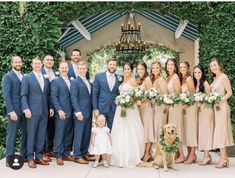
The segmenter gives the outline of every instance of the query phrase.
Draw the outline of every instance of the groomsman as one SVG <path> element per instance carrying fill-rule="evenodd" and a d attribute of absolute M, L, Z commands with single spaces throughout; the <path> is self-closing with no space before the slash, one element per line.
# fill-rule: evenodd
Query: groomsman
<path fill-rule="evenodd" d="M 117 67 L 117 60 L 114 58 L 112 58 L 107 61 L 107 71 L 102 73 L 96 74 L 93 84 L 93 89 L 92 102 L 95 116 L 99 116 L 97 115 L 102 114 L 107 118 L 107 125 L 111 130 L 112 128 L 113 120 L 116 109 L 115 99 L 119 92 L 119 87 L 120 83 L 116 74 L 115 74 Z"/>
<path fill-rule="evenodd" d="M 75 162 L 78 163 L 82 164 L 86 164 L 90 163 L 87 161 L 92 161 L 93 159 L 88 157 L 88 149 L 90 140 L 92 121 L 92 87 L 86 77 L 87 70 L 87 66 L 85 62 L 81 61 L 78 65 L 78 77 L 74 80 L 72 81 L 71 86 L 71 99 L 75 117 L 74 118 L 74 152 Z"/>
<path fill-rule="evenodd" d="M 64 165 L 64 164 L 63 160 L 72 161 L 74 161 L 74 159 L 70 154 L 70 147 L 72 144 L 73 135 L 73 131 L 72 106 L 70 98 L 70 80 L 67 75 L 68 73 L 68 64 L 65 62 L 61 62 L 59 66 L 59 68 L 60 76 L 56 79 L 51 82 L 51 98 L 52 104 L 55 110 L 55 153 L 57 160 L 57 164 L 60 165 Z"/>
<path fill-rule="evenodd" d="M 44 150 L 45 154 L 44 159 L 50 161 L 52 160 L 48 157 L 54 157 L 53 146 L 54 148 L 54 144 L 55 126 L 55 121 L 54 117 L 49 117 L 48 120 L 46 134 L 45 142 L 45 146 Z M 41 72 L 44 76 L 45 73 L 48 77 L 48 79 L 51 83 L 52 80 L 56 78 L 56 75 L 53 69 L 54 63 L 54 61 L 53 56 L 49 55 L 46 55 L 43 60 L 43 65 L 44 65 L 42 69 L 41 68 Z M 48 109 L 49 111 L 49 108 Z"/>
<path fill-rule="evenodd" d="M 71 53 L 71 58 L 72 60 L 70 65 L 69 66 L 68 77 L 71 78 L 71 77 L 76 78 L 78 75 L 78 69 L 77 71 L 78 64 L 81 60 L 81 51 L 78 49 L 73 49 Z M 89 74 L 87 71 L 86 76 L 86 77 L 89 81 Z"/>
<path fill-rule="evenodd" d="M 49 165 L 49 163 L 43 160 L 42 157 L 44 145 L 46 129 L 47 124 L 48 112 L 48 108 L 49 86 L 49 82 L 46 78 L 46 76 L 41 74 L 42 63 L 40 59 L 36 57 L 32 61 L 32 65 L 33 71 L 23 78 L 21 88 L 21 96 L 22 110 L 24 113 L 27 120 L 27 131 L 28 135 L 27 139 L 28 161 L 28 166 L 31 168 L 36 168 L 36 164 Z M 50 109 L 50 114 L 52 114 L 54 110 Z M 35 162 L 34 159 L 34 152 L 35 154 Z"/>
<path fill-rule="evenodd" d="M 21 110 L 21 98 L 20 94 L 21 90 L 21 83 L 23 76 L 21 69 L 22 71 L 22 61 L 20 56 L 13 56 L 11 62 L 12 70 L 3 76 L 2 82 L 3 92 L 3 96 L 5 101 L 8 118 L 7 136 L 6 139 L 6 166 L 9 167 L 8 161 L 10 156 L 14 155 L 15 151 L 15 147 L 18 130 L 20 127 L 22 133 L 21 142 L 20 154 L 23 158 L 27 160 L 27 128 L 26 121 L 23 116 L 23 112 Z"/>

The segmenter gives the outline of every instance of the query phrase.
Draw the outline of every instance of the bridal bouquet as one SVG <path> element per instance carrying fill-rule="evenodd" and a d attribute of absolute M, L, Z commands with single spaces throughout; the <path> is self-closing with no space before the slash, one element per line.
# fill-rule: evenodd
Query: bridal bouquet
<path fill-rule="evenodd" d="M 182 93 L 178 96 L 180 96 L 181 102 L 183 105 L 189 106 L 194 104 L 195 102 L 194 98 L 194 94 L 188 93 L 190 92 L 184 92 L 186 93 Z M 183 113 L 186 114 L 185 108 L 184 110 L 183 108 Z"/>
<path fill-rule="evenodd" d="M 143 89 L 139 88 L 134 88 L 136 89 L 132 89 L 129 93 L 129 94 L 135 102 L 136 101 L 137 101 L 137 105 L 140 105 L 142 100 L 144 100 L 145 96 L 144 94 L 145 92 Z"/>
<path fill-rule="evenodd" d="M 122 117 L 126 117 L 126 109 L 129 108 L 133 108 L 133 101 L 132 97 L 128 94 L 126 93 L 124 93 L 116 97 L 115 102 L 117 106 L 121 106 L 121 111 L 120 116 Z"/>
<path fill-rule="evenodd" d="M 220 110 L 220 109 L 218 105 L 221 100 L 221 96 L 217 93 L 214 92 L 210 93 L 211 94 L 205 96 L 204 98 L 204 102 L 206 106 L 213 108 L 214 108 L 215 105 L 217 111 Z"/>
<path fill-rule="evenodd" d="M 204 102 L 205 94 L 204 94 L 200 92 L 195 94 L 194 95 L 194 99 L 196 103 L 203 103 Z M 199 106 L 199 113 L 201 109 Z"/>

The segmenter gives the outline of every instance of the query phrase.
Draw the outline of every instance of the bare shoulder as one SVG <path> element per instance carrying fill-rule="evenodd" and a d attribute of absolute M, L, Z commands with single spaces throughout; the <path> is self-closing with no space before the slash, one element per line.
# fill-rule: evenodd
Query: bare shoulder
<path fill-rule="evenodd" d="M 139 86 L 138 85 L 137 81 L 133 78 L 131 79 L 130 80 L 130 85 L 134 86 L 135 87 Z"/>
<path fill-rule="evenodd" d="M 159 82 L 166 82 L 166 79 L 162 76 L 159 77 Z"/>
<path fill-rule="evenodd" d="M 172 79 L 175 80 L 179 80 L 179 76 L 175 73 L 174 75 L 173 73 Z"/>
<path fill-rule="evenodd" d="M 192 76 L 188 76 L 186 80 L 186 82 L 190 82 L 193 81 L 193 80 Z"/>

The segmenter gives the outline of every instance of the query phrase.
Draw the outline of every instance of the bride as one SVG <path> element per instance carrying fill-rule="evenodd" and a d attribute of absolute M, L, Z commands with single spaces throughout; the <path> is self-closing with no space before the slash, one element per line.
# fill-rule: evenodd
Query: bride
<path fill-rule="evenodd" d="M 110 161 L 111 165 L 122 167 L 134 167 L 140 162 L 142 157 L 144 153 L 145 146 L 144 137 L 144 129 L 141 121 L 140 114 L 138 109 L 135 105 L 133 109 L 127 109 L 126 113 L 126 117 L 120 117 L 121 107 L 117 106 L 114 118 L 112 130 L 111 134 L 112 138 L 112 153 Z M 125 63 L 123 68 L 124 72 L 124 82 L 120 85 L 119 89 L 120 93 L 127 92 L 138 86 L 135 80 L 132 76 L 133 65 L 130 63 Z"/>

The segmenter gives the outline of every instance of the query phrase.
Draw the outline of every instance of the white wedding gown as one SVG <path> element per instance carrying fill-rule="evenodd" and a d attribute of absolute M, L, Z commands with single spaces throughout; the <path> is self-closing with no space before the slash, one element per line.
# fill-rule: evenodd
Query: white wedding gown
<path fill-rule="evenodd" d="M 111 133 L 112 139 L 112 154 L 110 158 L 110 164 L 113 165 L 121 167 L 134 167 L 140 162 L 142 157 L 144 153 L 145 146 L 144 135 L 144 129 L 141 120 L 139 111 L 137 107 L 135 105 L 134 109 L 127 109 L 126 113 L 127 113 L 126 117 L 120 117 L 121 107 L 117 106 L 115 114 Z M 119 87 L 120 93 L 127 92 L 134 88 L 129 84 L 128 83 L 124 84 L 123 84 Z"/>

